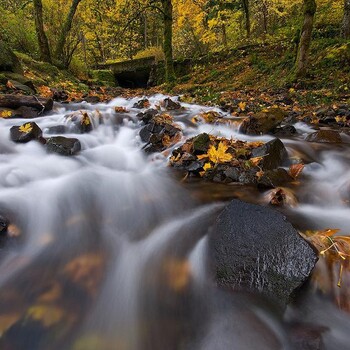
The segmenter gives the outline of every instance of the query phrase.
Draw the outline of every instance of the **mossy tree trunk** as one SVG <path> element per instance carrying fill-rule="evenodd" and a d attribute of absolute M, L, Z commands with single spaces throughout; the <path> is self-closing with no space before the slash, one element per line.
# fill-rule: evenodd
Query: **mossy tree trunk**
<path fill-rule="evenodd" d="M 245 18 L 245 26 L 247 38 L 249 38 L 251 34 L 251 26 L 250 15 L 249 0 L 242 0 L 242 5 Z"/>
<path fill-rule="evenodd" d="M 46 34 L 44 30 L 43 19 L 43 10 L 42 1 L 40 0 L 33 0 L 34 10 L 34 15 L 36 32 L 38 40 L 39 47 L 40 53 L 40 59 L 43 61 L 51 63 L 51 57 L 48 40 Z"/>
<path fill-rule="evenodd" d="M 69 11 L 62 27 L 57 44 L 55 52 L 55 56 L 58 60 L 61 63 L 66 66 L 67 66 L 67 62 L 64 58 L 64 48 L 66 43 L 67 37 L 72 27 L 73 20 L 79 4 L 82 0 L 73 0 Z"/>
<path fill-rule="evenodd" d="M 173 82 L 175 79 L 175 75 L 173 58 L 172 39 L 173 11 L 172 0 L 161 0 L 163 16 L 164 26 L 163 41 L 164 39 L 163 47 L 165 59 L 165 76 L 166 82 Z"/>
<path fill-rule="evenodd" d="M 350 39 L 350 0 L 344 0 L 344 11 L 342 24 L 341 33 L 342 31 L 342 36 L 346 39 Z"/>
<path fill-rule="evenodd" d="M 301 32 L 295 69 L 296 78 L 299 78 L 305 75 L 307 70 L 309 50 L 311 44 L 312 34 L 314 19 L 317 7 L 315 0 L 304 0 L 304 15 L 303 24 Z"/>

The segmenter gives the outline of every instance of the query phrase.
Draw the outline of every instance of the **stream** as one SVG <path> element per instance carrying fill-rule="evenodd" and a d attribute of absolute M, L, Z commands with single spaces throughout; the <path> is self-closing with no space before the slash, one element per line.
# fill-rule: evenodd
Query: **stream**
<path fill-rule="evenodd" d="M 142 126 L 135 115 L 141 111 L 132 107 L 138 99 L 117 98 L 106 104 L 57 104 L 51 114 L 34 119 L 47 137 L 49 128 L 67 123 L 65 115 L 81 109 L 96 111 L 92 132 L 83 134 L 69 133 L 63 136 L 79 138 L 83 150 L 75 157 L 66 157 L 47 153 L 41 143 L 14 144 L 9 137 L 9 129 L 28 120 L 0 119 L 0 212 L 13 223 L 11 239 L 0 241 L 0 349 L 9 350 L 230 350 L 297 349 L 289 340 L 292 332 L 297 338 L 301 327 L 311 334 L 323 333 L 323 344 L 320 349 L 349 349 L 350 315 L 338 308 L 331 293 L 321 293 L 317 282 L 312 282 L 300 304 L 289 306 L 282 320 L 268 303 L 252 296 L 218 290 L 213 284 L 206 268 L 206 244 L 208 228 L 224 203 L 234 198 L 265 205 L 267 193 L 250 186 L 217 184 L 195 180 L 181 181 L 181 176 L 167 165 L 169 152 L 145 155 L 139 133 Z M 298 136 L 282 139 L 291 158 L 302 159 L 306 164 L 300 183 L 289 186 L 298 199 L 298 205 L 282 209 L 285 215 L 299 230 L 337 228 L 342 235 L 350 235 L 350 137 L 343 132 L 343 144 L 330 145 L 304 142 L 305 136 L 315 131 L 309 126 L 300 122 L 295 125 Z M 225 115 L 220 109 L 182 103 L 183 110 L 169 112 L 183 129 L 185 139 L 206 132 L 216 136 L 252 141 L 269 141 L 273 136 L 254 137 L 240 134 L 234 125 L 194 124 L 192 118 L 202 112 L 213 110 Z M 158 104 L 165 96 L 157 95 L 149 98 L 152 107 Z M 115 113 L 114 106 L 125 107 L 130 113 Z M 324 273 L 323 279 L 329 278 L 321 260 L 318 270 Z"/>

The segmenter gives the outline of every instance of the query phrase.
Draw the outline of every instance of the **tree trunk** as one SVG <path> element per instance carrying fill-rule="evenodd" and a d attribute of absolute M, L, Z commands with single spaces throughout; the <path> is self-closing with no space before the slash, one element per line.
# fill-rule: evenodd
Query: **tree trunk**
<path fill-rule="evenodd" d="M 38 40 L 39 47 L 40 53 L 40 59 L 43 61 L 51 63 L 51 56 L 47 37 L 44 30 L 43 19 L 43 10 L 42 1 L 40 0 L 33 0 L 34 8 L 34 15 L 36 32 Z"/>
<path fill-rule="evenodd" d="M 342 32 L 342 36 L 346 39 L 350 39 L 350 0 L 344 0 L 344 12 L 341 31 Z"/>
<path fill-rule="evenodd" d="M 164 34 L 163 32 L 164 38 L 163 47 L 165 58 L 165 76 L 166 82 L 171 82 L 175 80 L 175 76 L 173 60 L 172 39 L 173 10 L 172 1 L 170 0 L 162 0 L 162 5 L 164 25 Z"/>
<path fill-rule="evenodd" d="M 298 52 L 295 69 L 296 77 L 301 77 L 305 75 L 307 69 L 309 49 L 311 44 L 313 25 L 315 15 L 317 7 L 315 0 L 304 0 L 304 18 L 299 45 Z"/>
<path fill-rule="evenodd" d="M 58 41 L 55 52 L 55 56 L 61 63 L 66 64 L 66 62 L 64 62 L 64 45 L 65 47 L 67 37 L 72 27 L 73 19 L 75 15 L 78 6 L 81 1 L 82 0 L 73 0 L 70 9 L 66 18 L 63 25 Z"/>
<path fill-rule="evenodd" d="M 251 33 L 250 13 L 249 4 L 249 0 L 242 0 L 242 4 L 245 18 L 245 26 L 246 30 L 247 38 L 249 38 Z"/>

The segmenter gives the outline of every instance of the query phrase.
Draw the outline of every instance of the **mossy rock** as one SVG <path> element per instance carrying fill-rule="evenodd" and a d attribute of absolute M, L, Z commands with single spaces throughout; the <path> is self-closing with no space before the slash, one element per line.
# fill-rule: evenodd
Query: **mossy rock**
<path fill-rule="evenodd" d="M 0 71 L 10 71 L 16 73 L 23 74 L 23 72 L 21 64 L 18 58 L 17 57 L 7 45 L 2 41 L 0 41 Z"/>
<path fill-rule="evenodd" d="M 94 70 L 90 73 L 92 74 L 92 78 L 98 82 L 99 84 L 109 86 L 115 86 L 116 84 L 116 80 L 114 75 L 112 71 L 110 70 Z"/>

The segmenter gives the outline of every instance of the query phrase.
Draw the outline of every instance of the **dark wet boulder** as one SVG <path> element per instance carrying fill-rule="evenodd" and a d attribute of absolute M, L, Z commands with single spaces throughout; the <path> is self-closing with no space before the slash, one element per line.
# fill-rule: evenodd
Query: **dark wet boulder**
<path fill-rule="evenodd" d="M 46 147 L 49 152 L 56 153 L 66 156 L 71 156 L 77 154 L 81 149 L 81 145 L 79 140 L 75 138 L 67 138 L 60 136 L 55 137 L 47 138 Z"/>
<path fill-rule="evenodd" d="M 260 163 L 260 167 L 264 170 L 270 170 L 278 168 L 283 162 L 283 161 L 287 159 L 288 155 L 287 151 L 282 141 L 276 138 L 259 147 L 252 150 L 252 157 L 263 157 Z"/>
<path fill-rule="evenodd" d="M 178 142 L 181 138 L 181 130 L 173 124 L 173 121 L 171 117 L 167 115 L 158 115 L 153 117 L 149 123 L 141 129 L 139 134 L 142 141 L 146 143 L 144 150 L 149 153 L 154 152 L 160 152 L 171 146 Z"/>
<path fill-rule="evenodd" d="M 6 234 L 8 229 L 9 221 L 8 219 L 1 215 L 0 216 L 0 235 L 2 235 Z"/>
<path fill-rule="evenodd" d="M 193 148 L 194 154 L 197 154 L 206 153 L 209 147 L 210 139 L 209 134 L 205 133 L 201 133 L 203 134 L 200 134 L 193 139 Z"/>
<path fill-rule="evenodd" d="M 151 120 L 154 117 L 159 114 L 158 110 L 154 109 L 149 109 L 144 112 L 141 112 L 136 115 L 136 116 L 139 120 L 145 122 L 143 123 L 148 124 Z"/>
<path fill-rule="evenodd" d="M 162 103 L 163 107 L 167 110 L 176 110 L 181 109 L 181 104 L 172 100 L 171 98 L 167 98 L 162 101 Z"/>
<path fill-rule="evenodd" d="M 309 142 L 328 143 L 342 143 L 342 140 L 339 132 L 334 130 L 319 130 L 307 136 L 305 140 Z"/>
<path fill-rule="evenodd" d="M 285 126 L 275 128 L 271 133 L 275 136 L 278 137 L 289 137 L 294 135 L 298 133 L 297 132 L 296 128 L 292 125 L 283 125 Z"/>
<path fill-rule="evenodd" d="M 36 118 L 40 116 L 40 111 L 39 111 L 35 108 L 24 106 L 22 106 L 18 108 L 13 112 L 13 117 L 22 118 L 27 119 L 25 118 L 31 119 Z"/>
<path fill-rule="evenodd" d="M 65 116 L 65 117 L 69 131 L 76 133 L 87 133 L 92 131 L 93 130 L 92 121 L 94 118 L 94 114 L 88 111 L 84 110 L 79 110 Z"/>
<path fill-rule="evenodd" d="M 254 115 L 250 116 L 244 120 L 241 125 L 240 130 L 243 134 L 254 135 L 258 135 L 265 134 L 273 130 L 278 127 L 287 115 L 282 109 L 278 108 L 270 108 L 268 111 L 259 112 Z"/>
<path fill-rule="evenodd" d="M 269 208 L 246 203 L 238 200 L 233 200 L 218 217 L 209 236 L 209 263 L 217 285 L 226 289 L 239 290 L 260 293 L 271 299 L 282 308 L 292 299 L 293 294 L 308 278 L 317 261 L 317 255 L 307 242 L 297 232 L 281 213 Z"/>
<path fill-rule="evenodd" d="M 146 99 L 142 99 L 135 103 L 134 102 L 133 108 L 140 109 L 148 108 L 150 107 L 150 103 L 148 99 L 144 98 Z"/>
<path fill-rule="evenodd" d="M 57 126 L 48 127 L 46 131 L 47 131 L 48 134 L 65 134 L 67 131 L 67 127 L 64 125 L 55 125 Z"/>
<path fill-rule="evenodd" d="M 25 143 L 41 138 L 42 134 L 42 131 L 38 125 L 34 122 L 29 122 L 19 126 L 15 126 L 11 127 L 10 132 L 10 137 L 13 142 L 20 143 Z"/>
<path fill-rule="evenodd" d="M 264 172 L 262 176 L 258 179 L 258 185 L 259 187 L 268 188 L 274 188 L 285 185 L 285 184 L 294 180 L 285 169 L 281 168 L 277 168 L 279 169 L 268 170 Z"/>
<path fill-rule="evenodd" d="M 55 89 L 51 89 L 52 93 L 52 97 L 54 101 L 60 102 L 64 102 L 68 100 L 69 97 L 66 91 L 62 90 Z"/>

